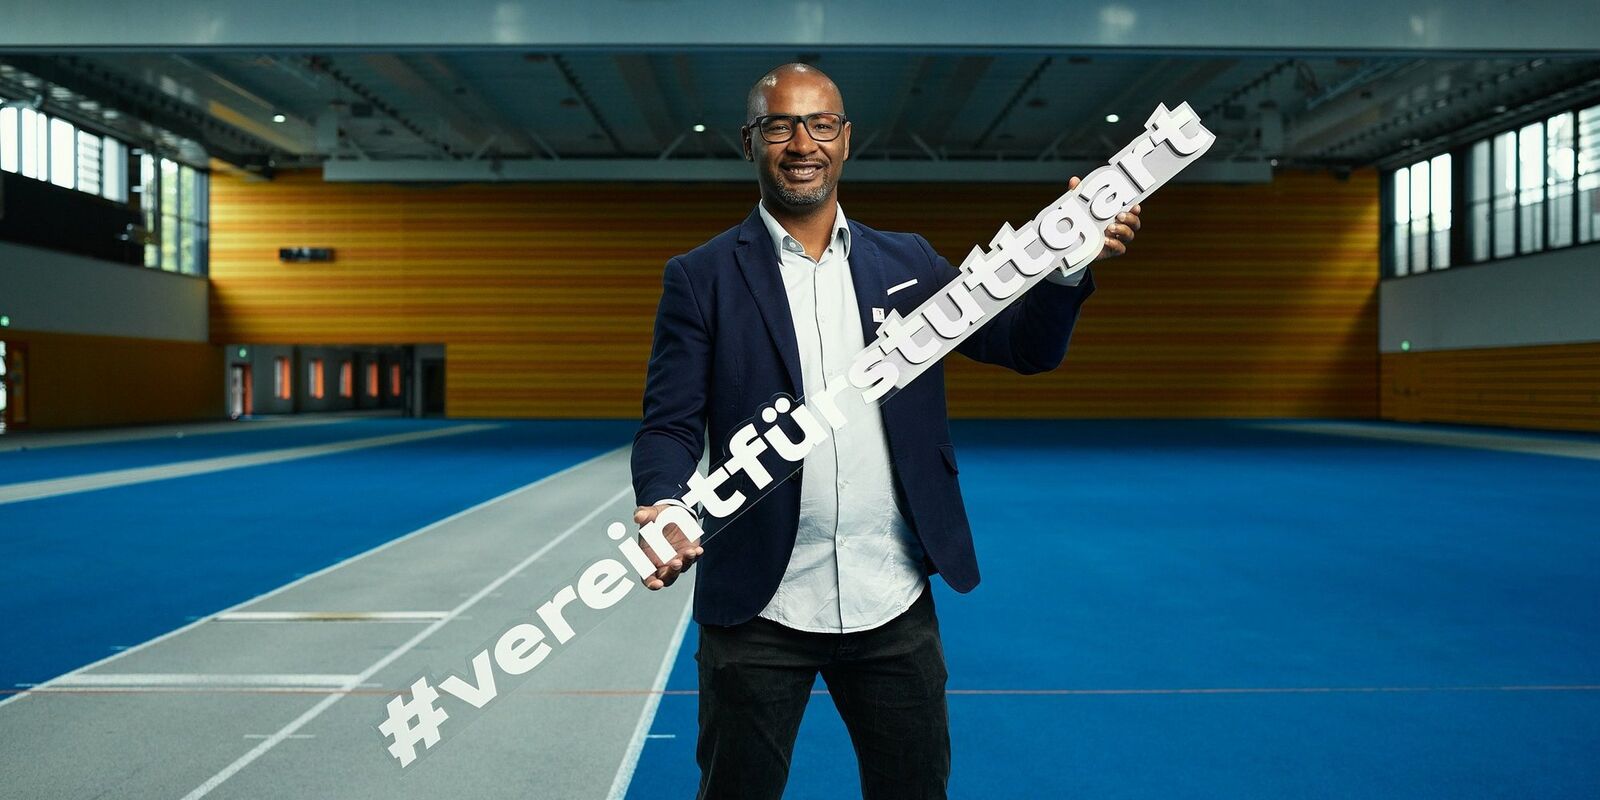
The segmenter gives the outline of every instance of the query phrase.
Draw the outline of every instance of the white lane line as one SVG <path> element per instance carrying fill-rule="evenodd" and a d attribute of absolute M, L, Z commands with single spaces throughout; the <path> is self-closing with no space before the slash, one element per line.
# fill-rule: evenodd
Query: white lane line
<path fill-rule="evenodd" d="M 1271 430 L 1351 437 L 1478 449 L 1600 461 L 1600 442 L 1527 435 L 1461 431 L 1445 431 L 1353 422 L 1295 422 L 1291 423 L 1245 423 L 1250 427 Z"/>
<path fill-rule="evenodd" d="M 345 674 L 211 674 L 149 673 L 88 673 L 67 677 L 54 684 L 59 687 L 140 687 L 173 686 L 273 687 L 343 687 L 357 676 Z"/>
<path fill-rule="evenodd" d="M 632 488 L 628 487 L 616 492 L 560 534 L 450 611 L 446 618 L 437 620 L 370 666 L 346 684 L 344 690 L 353 689 L 382 669 L 388 666 L 439 630 L 454 618 L 471 607 L 589 523 L 616 502 L 632 495 Z M 182 800 L 196 800 L 205 796 L 255 760 L 317 717 L 345 695 L 332 694 L 286 725 L 185 796 Z M 374 746 L 379 741 L 374 732 Z"/>
<path fill-rule="evenodd" d="M 285 738 L 297 740 L 312 739 L 317 737 L 313 734 L 296 734 Z M 270 735 L 264 734 L 245 734 L 242 738 L 249 739 L 266 739 Z"/>
<path fill-rule="evenodd" d="M 673 735 L 648 734 L 649 729 L 653 724 L 667 682 L 681 646 L 692 614 L 693 602 L 687 601 L 675 632 L 665 652 L 653 685 L 653 690 L 646 698 L 644 707 L 607 796 L 608 800 L 623 800 L 633 778 L 646 738 L 669 738 Z"/>
<path fill-rule="evenodd" d="M 101 444 L 266 430 L 292 428 L 351 422 L 369 418 L 400 418 L 397 416 L 357 415 L 317 416 L 297 418 L 256 419 L 179 424 L 92 431 L 40 431 L 12 432 L 0 438 L 0 453 L 27 450 L 34 450 L 90 444 Z"/>
<path fill-rule="evenodd" d="M 218 613 L 212 619 L 225 622 L 358 622 L 362 621 L 407 622 L 431 621 L 444 618 L 449 612 L 443 611 L 346 612 L 326 611 L 261 611 L 257 612 L 243 611 Z"/>
<path fill-rule="evenodd" d="M 512 498 L 627 449 L 625 446 L 598 455 L 533 482 L 450 515 L 411 532 L 318 570 L 274 589 L 229 607 L 220 613 L 228 613 L 264 601 L 309 581 L 432 531 L 472 513 Z M 209 621 L 210 617 L 202 617 L 171 631 L 134 646 L 118 650 L 111 655 L 31 687 L 37 689 L 52 687 L 57 681 L 104 666 L 121 658 L 180 635 Z M 29 691 L 0 699 L 0 707 L 28 696 Z"/>
<path fill-rule="evenodd" d="M 474 424 L 320 444 L 110 471 L 84 475 L 0 485 L 0 505 L 69 494 L 254 466 L 278 463 L 318 456 L 493 429 L 498 425 Z"/>

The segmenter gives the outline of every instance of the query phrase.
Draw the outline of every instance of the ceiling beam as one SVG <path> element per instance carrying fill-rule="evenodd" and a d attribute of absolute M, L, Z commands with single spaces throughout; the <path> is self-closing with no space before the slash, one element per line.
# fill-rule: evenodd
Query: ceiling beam
<path fill-rule="evenodd" d="M 463 152 L 473 152 L 487 141 L 497 137 L 497 132 L 461 108 L 454 98 L 438 88 L 404 60 L 403 56 L 391 54 L 368 54 L 361 57 L 370 68 L 400 91 L 409 100 L 421 101 L 429 106 L 448 126 L 455 138 L 454 149 Z"/>
<path fill-rule="evenodd" d="M 643 117 L 652 134 L 656 148 L 667 147 L 685 133 L 686 126 L 674 116 L 664 99 L 661 85 L 656 78 L 656 71 L 650 63 L 651 56 L 637 53 L 626 53 L 613 56 L 613 60 L 627 87 L 633 102 Z"/>
<path fill-rule="evenodd" d="M 548 181 L 641 182 L 749 182 L 754 178 L 752 165 L 741 160 L 691 158 L 677 159 L 566 159 L 562 160 L 440 161 L 398 161 L 332 160 L 323 166 L 324 179 L 330 182 L 544 182 Z M 1070 161 L 1052 162 L 1046 167 L 1030 159 L 1017 161 L 970 160 L 954 161 L 851 161 L 847 171 L 852 183 L 874 182 L 1055 183 L 1064 187 L 1068 175 L 1085 175 L 1103 163 Z M 1264 162 L 1201 161 L 1185 169 L 1173 181 L 1200 183 L 1270 183 L 1272 169 Z"/>
<path fill-rule="evenodd" d="M 290 110 L 290 106 L 262 96 L 240 84 L 235 76 L 218 62 L 222 59 L 176 55 L 149 58 L 153 62 L 142 67 L 162 75 L 182 71 L 176 77 L 208 101 L 208 110 L 215 116 L 262 140 L 270 142 L 287 151 L 304 156 L 316 154 L 314 131 L 310 122 L 288 115 L 283 123 L 272 122 L 273 115 Z"/>
<path fill-rule="evenodd" d="M 431 53 L 423 53 L 412 56 L 414 60 L 433 72 L 445 82 L 457 88 L 459 103 L 468 114 L 492 127 L 508 146 L 501 151 L 532 154 L 536 151 L 536 140 L 518 125 L 512 122 L 504 115 L 453 68 L 438 55 Z"/>
<path fill-rule="evenodd" d="M 1389 119 L 1329 148 L 1329 153 L 1344 154 L 1345 159 L 1359 165 L 1375 163 L 1384 168 L 1437 154 L 1441 151 L 1536 121 L 1600 97 L 1600 64 L 1588 62 L 1558 73 L 1553 69 L 1521 81 L 1463 86 L 1445 101 L 1415 107 L 1405 114 L 1392 115 Z M 1502 114 L 1485 108 L 1491 103 L 1506 106 Z"/>
<path fill-rule="evenodd" d="M 241 167 L 264 168 L 273 153 L 282 152 L 281 148 L 215 118 L 205 110 L 170 96 L 140 81 L 110 71 L 77 56 L 52 56 L 6 55 L 7 62 L 49 83 L 64 87 L 136 119 L 197 143 L 210 155 Z"/>
<path fill-rule="evenodd" d="M 904 78 L 901 82 L 895 98 L 888 107 L 882 139 L 886 145 L 893 143 L 904 126 L 904 119 L 912 98 L 921 92 L 921 85 L 926 81 L 934 61 L 931 57 L 924 55 L 911 59 L 903 73 Z"/>
<path fill-rule="evenodd" d="M 580 103 L 589 113 L 593 121 L 619 154 L 627 152 L 625 147 L 592 98 L 584 87 L 569 63 L 560 54 L 552 54 L 549 59 Z"/>
<path fill-rule="evenodd" d="M 321 56 L 310 56 L 306 62 L 313 71 L 326 75 L 388 117 L 414 136 L 419 141 L 449 158 L 456 158 L 461 155 L 451 144 L 425 132 L 421 126 L 387 102 L 373 89 L 354 80 L 329 59 Z"/>
<path fill-rule="evenodd" d="M 1175 59 L 1166 58 L 1158 60 L 1106 101 L 1101 103 L 1092 115 L 1087 115 L 1075 126 L 1066 130 L 1049 146 L 1041 157 L 1054 156 L 1063 146 L 1072 154 L 1078 142 L 1087 136 L 1105 130 L 1104 113 L 1107 109 L 1114 110 L 1130 107 L 1135 99 L 1143 102 L 1155 91 L 1157 84 L 1170 83 L 1176 67 Z M 1184 95 L 1172 94 L 1174 98 L 1183 99 Z"/>
<path fill-rule="evenodd" d="M 952 72 L 941 90 L 939 101 L 934 107 L 930 115 L 923 118 L 922 124 L 916 132 L 937 146 L 943 144 L 945 133 L 966 106 L 977 85 L 995 60 L 993 56 L 962 56 L 958 60 Z"/>
<path fill-rule="evenodd" d="M 1042 59 L 1022 82 L 985 129 L 980 134 L 971 146 L 971 150 L 981 150 L 988 139 L 1003 123 L 1030 89 L 1037 84 L 1044 73 L 1054 62 L 1054 56 L 1047 56 Z"/>
<path fill-rule="evenodd" d="M 720 120 L 709 120 L 705 111 L 704 99 L 701 94 L 694 70 L 694 60 L 686 54 L 680 53 L 673 57 L 674 73 L 693 121 L 721 130 Z M 709 137 L 695 137 L 694 141 L 700 145 L 700 150 L 706 155 L 715 156 Z M 741 107 L 739 111 L 741 125 L 744 120 L 744 111 L 741 97 Z M 742 158 L 742 143 L 734 148 L 740 158 Z"/>
<path fill-rule="evenodd" d="M 1379 83 L 1374 84 L 1372 92 L 1365 97 L 1358 92 L 1344 94 L 1319 106 L 1313 111 L 1298 116 L 1292 120 L 1286 132 L 1286 151 L 1299 154 L 1321 153 L 1336 142 L 1347 138 L 1351 133 L 1382 121 L 1390 112 L 1389 104 L 1413 91 L 1418 85 L 1429 85 L 1440 75 L 1449 71 L 1449 64 L 1418 59 L 1410 62 L 1390 73 Z"/>

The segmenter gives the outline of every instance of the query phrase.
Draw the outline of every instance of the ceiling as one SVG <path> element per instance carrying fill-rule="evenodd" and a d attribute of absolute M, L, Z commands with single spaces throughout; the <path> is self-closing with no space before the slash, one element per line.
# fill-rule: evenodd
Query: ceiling
<path fill-rule="evenodd" d="M 41 97 L 46 110 L 199 164 L 209 157 L 259 172 L 338 161 L 455 163 L 557 160 L 582 164 L 624 159 L 737 161 L 745 94 L 756 79 L 776 64 L 799 60 L 821 67 L 840 85 L 853 126 L 852 159 L 899 162 L 910 172 L 938 162 L 1102 160 L 1135 135 L 1156 103 L 1188 102 L 1220 140 L 1210 159 L 1343 169 L 1369 165 L 1446 143 L 1472 125 L 1507 127 L 1550 108 L 1600 97 L 1600 59 L 1555 57 L 1488 58 L 1156 55 L 1020 51 L 917 53 L 867 50 L 525 51 L 482 49 L 452 52 L 298 53 L 0 53 L 0 94 L 19 100 Z"/>

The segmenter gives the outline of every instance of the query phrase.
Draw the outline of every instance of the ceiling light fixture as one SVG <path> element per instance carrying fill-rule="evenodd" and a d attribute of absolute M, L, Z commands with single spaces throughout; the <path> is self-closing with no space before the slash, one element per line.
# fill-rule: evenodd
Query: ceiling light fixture
<path fill-rule="evenodd" d="M 279 113 L 273 115 L 272 120 L 275 123 L 282 123 L 286 122 L 287 117 L 283 114 Z"/>
<path fill-rule="evenodd" d="M 693 131 L 697 133 L 702 133 L 706 131 L 707 127 L 703 124 L 695 124 L 693 127 Z"/>
<path fill-rule="evenodd" d="M 1116 123 L 1120 121 L 1119 115 L 1114 113 L 1106 115 L 1105 119 L 1107 123 Z"/>

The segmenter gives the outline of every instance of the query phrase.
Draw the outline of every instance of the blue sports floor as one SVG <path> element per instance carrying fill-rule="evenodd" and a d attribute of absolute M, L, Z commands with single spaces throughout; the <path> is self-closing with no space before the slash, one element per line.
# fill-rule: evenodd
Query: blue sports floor
<path fill-rule="evenodd" d="M 984 582 L 967 597 L 934 582 L 948 664 L 953 751 L 952 798 L 1600 798 L 1600 462 L 1255 429 L 1227 422 L 1073 422 L 957 423 L 962 486 L 978 542 Z M 658 797 L 648 787 L 694 785 L 695 643 L 691 626 L 637 769 L 631 799 Z M 855 763 L 847 735 L 826 694 L 813 694 L 794 755 L 788 798 L 857 797 Z"/>
<path fill-rule="evenodd" d="M 0 553 L 4 553 L 4 580 L 0 582 L 0 689 L 39 682 L 250 598 L 629 441 L 636 425 L 619 422 L 510 422 L 490 430 L 253 467 L 0 505 Z M 441 421 L 367 419 L 304 427 L 252 429 L 245 423 L 240 432 L 0 452 L 0 484 L 373 437 L 461 424 Z"/>
<path fill-rule="evenodd" d="M 1600 461 L 1328 435 L 1225 422 L 1077 421 L 957 423 L 962 485 L 978 542 L 984 584 L 961 597 L 934 580 L 948 663 L 954 758 L 952 798 L 1402 798 L 1600 798 Z M 513 422 L 490 430 L 0 506 L 0 688 L 39 682 L 185 624 L 629 441 L 629 423 Z M 377 436 L 462 423 L 367 419 L 304 427 L 0 453 L 0 484 Z M 635 772 L 630 798 L 691 797 L 695 780 L 695 632 L 690 626 Z M 826 694 L 816 694 L 801 731 L 789 784 L 792 799 L 857 797 L 854 753 Z M 602 797 L 613 776 L 596 775 L 595 795 Z"/>

